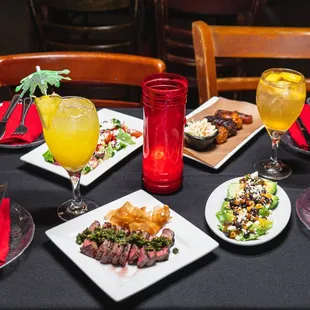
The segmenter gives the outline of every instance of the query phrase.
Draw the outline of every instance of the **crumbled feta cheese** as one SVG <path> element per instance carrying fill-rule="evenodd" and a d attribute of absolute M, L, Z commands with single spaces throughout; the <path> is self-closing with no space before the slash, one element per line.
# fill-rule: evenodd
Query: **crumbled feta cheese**
<path fill-rule="evenodd" d="M 254 179 L 258 179 L 258 173 L 256 170 L 255 172 L 251 174 L 251 178 Z"/>
<path fill-rule="evenodd" d="M 254 223 L 255 225 L 259 225 L 261 223 L 259 221 L 255 221 Z"/>
<path fill-rule="evenodd" d="M 248 223 L 247 221 L 246 228 L 248 228 L 254 223 L 250 221 Z"/>
<path fill-rule="evenodd" d="M 236 226 L 232 225 L 231 225 L 227 227 L 227 230 L 231 231 L 236 230 Z"/>
<path fill-rule="evenodd" d="M 106 121 L 101 124 L 101 128 L 105 130 L 112 129 L 116 126 L 111 122 L 109 121 Z"/>

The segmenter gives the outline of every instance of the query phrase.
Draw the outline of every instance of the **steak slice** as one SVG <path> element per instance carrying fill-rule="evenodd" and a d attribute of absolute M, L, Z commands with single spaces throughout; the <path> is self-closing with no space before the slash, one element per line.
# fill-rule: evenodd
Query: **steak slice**
<path fill-rule="evenodd" d="M 107 263 L 112 263 L 112 261 L 114 257 L 117 253 L 117 252 L 119 245 L 119 244 L 115 242 L 116 243 L 112 243 L 112 249 L 109 256 Z"/>
<path fill-rule="evenodd" d="M 130 251 L 128 259 L 128 264 L 132 265 L 135 264 L 135 263 L 138 258 L 140 249 L 139 248 L 137 245 L 133 244 Z"/>
<path fill-rule="evenodd" d="M 112 227 L 112 224 L 109 222 L 105 222 L 102 226 L 103 229 L 108 229 Z"/>
<path fill-rule="evenodd" d="M 138 258 L 137 263 L 138 268 L 142 268 L 146 266 L 146 265 L 149 261 L 148 254 L 147 256 L 147 251 L 145 250 L 145 246 L 144 246 L 141 248 L 140 249 Z M 142 234 L 146 240 L 149 240 L 150 236 L 149 232 L 143 231 Z"/>
<path fill-rule="evenodd" d="M 148 267 L 154 265 L 157 260 L 157 255 L 156 251 L 147 251 L 148 260 L 145 265 L 145 267 Z"/>
<path fill-rule="evenodd" d="M 122 266 L 125 266 L 127 262 L 129 255 L 131 247 L 131 245 L 129 242 L 124 248 L 124 249 L 121 255 L 119 260 L 119 264 Z"/>
<path fill-rule="evenodd" d="M 120 258 L 124 249 L 124 246 L 123 245 L 119 245 L 116 251 L 116 253 L 114 257 L 112 259 L 112 264 L 114 265 L 118 265 L 119 263 Z"/>
<path fill-rule="evenodd" d="M 100 222 L 95 220 L 89 227 L 88 229 L 92 232 L 94 232 L 95 228 L 100 227 L 101 227 L 100 223 L 98 223 Z"/>
<path fill-rule="evenodd" d="M 104 252 L 105 252 L 109 241 L 108 240 L 104 240 L 104 241 L 100 246 L 98 250 L 97 254 L 95 258 L 96 260 L 100 260 Z"/>
<path fill-rule="evenodd" d="M 104 253 L 103 253 L 101 258 L 100 261 L 103 264 L 107 264 L 109 260 L 113 247 L 113 242 L 109 241 L 108 240 L 108 244 L 106 246 Z"/>
<path fill-rule="evenodd" d="M 169 247 L 164 247 L 166 248 L 163 248 L 160 250 L 156 252 L 157 257 L 157 261 L 160 261 L 158 262 L 168 260 L 169 256 Z"/>
<path fill-rule="evenodd" d="M 98 246 L 97 246 L 96 242 L 86 239 L 85 239 L 80 249 L 81 253 L 85 254 L 86 255 L 93 258 L 96 256 L 98 250 Z"/>
<path fill-rule="evenodd" d="M 143 248 L 140 248 L 137 264 L 138 268 L 142 268 L 145 267 L 145 266 L 149 260 L 147 253 L 147 251 L 145 251 L 145 247 L 141 247 Z"/>
<path fill-rule="evenodd" d="M 162 231 L 161 237 L 165 237 L 172 241 L 171 246 L 163 248 L 156 253 L 157 257 L 157 261 L 163 261 L 168 260 L 169 256 L 169 252 L 170 248 L 174 243 L 175 239 L 174 238 L 175 234 L 174 233 L 171 229 L 167 228 Z"/>
<path fill-rule="evenodd" d="M 175 235 L 173 231 L 171 229 L 167 228 L 163 229 L 161 236 L 161 237 L 165 237 L 169 239 L 172 242 L 170 246 L 172 246 L 174 244 L 175 238 L 174 240 Z"/>

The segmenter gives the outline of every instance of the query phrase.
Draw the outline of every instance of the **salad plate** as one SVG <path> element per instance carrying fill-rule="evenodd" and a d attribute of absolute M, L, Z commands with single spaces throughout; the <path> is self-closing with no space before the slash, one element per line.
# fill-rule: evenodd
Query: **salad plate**
<path fill-rule="evenodd" d="M 242 240 L 243 235 L 241 235 L 241 241 L 227 236 L 221 230 L 223 222 L 220 222 L 221 216 L 221 211 L 225 202 L 230 198 L 230 190 L 234 185 L 239 183 L 239 180 L 244 177 L 239 177 L 227 181 L 220 185 L 212 192 L 207 201 L 205 209 L 205 217 L 208 225 L 213 232 L 219 237 L 227 242 L 237 245 L 244 246 L 253 246 L 262 244 L 267 242 L 279 235 L 286 226 L 290 218 L 291 212 L 291 204 L 289 198 L 284 190 L 276 183 L 270 182 L 276 185 L 276 192 L 274 189 L 270 205 L 266 207 L 271 209 L 270 210 L 263 221 L 269 224 L 263 227 L 263 223 L 260 227 L 260 222 L 250 222 L 250 220 L 242 222 L 244 225 L 248 224 L 249 229 L 244 231 L 248 234 L 252 224 L 257 227 L 251 235 L 251 237 L 246 240 Z M 228 230 L 236 226 L 233 224 L 229 224 Z M 275 197 L 276 201 L 273 206 L 273 197 Z M 240 214 L 235 214 L 238 219 Z M 264 217 L 260 216 L 258 217 L 262 218 Z M 265 221 L 266 218 L 268 222 Z M 261 233 L 256 233 L 257 231 Z"/>
<path fill-rule="evenodd" d="M 153 266 L 146 268 L 138 268 L 137 266 L 127 265 L 124 267 L 101 264 L 99 261 L 80 253 L 80 247 L 76 242 L 76 236 L 94 221 L 99 219 L 101 222 L 108 212 L 119 208 L 127 202 L 139 207 L 146 206 L 148 210 L 158 206 L 162 206 L 162 203 L 149 194 L 142 190 L 139 190 L 114 201 L 74 219 L 46 231 L 48 238 L 65 254 L 97 285 L 108 295 L 117 302 L 124 299 L 140 291 L 209 253 L 218 247 L 218 243 L 202 231 L 171 209 L 170 212 L 171 219 L 162 229 L 169 228 L 175 232 L 175 241 L 174 246 L 180 251 L 176 254 L 171 252 L 168 260 L 163 262 L 158 262 Z"/>
<path fill-rule="evenodd" d="M 81 176 L 81 185 L 86 186 L 90 184 L 111 168 L 130 154 L 142 146 L 143 142 L 143 135 L 135 139 L 133 143 L 129 144 L 124 148 L 117 151 L 113 151 L 114 156 L 102 161 L 95 163 L 96 167 Z M 47 161 L 45 155 L 48 151 L 48 145 L 45 143 L 24 155 L 20 159 L 25 162 L 46 170 L 69 179 L 68 173 L 60 166 Z M 124 124 L 131 130 L 143 131 L 143 120 L 138 118 L 134 117 L 108 109 L 102 109 L 98 112 L 99 122 L 101 125 L 105 122 L 109 122 L 113 119 L 117 120 L 122 124 Z M 93 162 L 89 166 L 93 166 Z"/>

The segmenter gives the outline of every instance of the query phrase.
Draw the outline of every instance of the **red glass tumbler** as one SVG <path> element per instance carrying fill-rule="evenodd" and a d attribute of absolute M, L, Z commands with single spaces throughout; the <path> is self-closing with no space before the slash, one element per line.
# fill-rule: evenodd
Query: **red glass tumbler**
<path fill-rule="evenodd" d="M 143 148 L 142 179 L 143 185 L 146 190 L 153 193 L 162 194 L 168 194 L 176 191 L 182 186 L 183 162 L 183 142 L 186 104 L 188 87 L 188 80 L 180 75 L 164 73 L 159 73 L 147 77 L 143 80 L 142 87 L 142 91 L 144 110 L 144 141 Z"/>

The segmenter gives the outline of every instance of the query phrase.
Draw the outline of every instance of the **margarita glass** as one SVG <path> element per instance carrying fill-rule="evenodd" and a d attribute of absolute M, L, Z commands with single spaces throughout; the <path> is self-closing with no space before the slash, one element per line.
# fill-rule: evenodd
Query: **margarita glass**
<path fill-rule="evenodd" d="M 45 140 L 56 161 L 66 170 L 70 177 L 73 189 L 73 198 L 65 202 L 58 207 L 58 216 L 65 221 L 71 219 L 97 207 L 97 205 L 92 201 L 81 197 L 80 190 L 80 183 L 81 171 L 90 159 L 97 145 L 99 134 L 99 122 L 97 112 L 93 103 L 89 99 L 78 97 L 60 97 L 56 95 L 38 97 L 35 100 L 41 119 L 43 126 L 43 132 Z"/>

